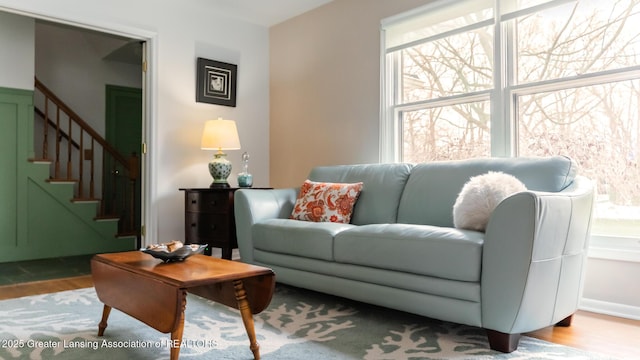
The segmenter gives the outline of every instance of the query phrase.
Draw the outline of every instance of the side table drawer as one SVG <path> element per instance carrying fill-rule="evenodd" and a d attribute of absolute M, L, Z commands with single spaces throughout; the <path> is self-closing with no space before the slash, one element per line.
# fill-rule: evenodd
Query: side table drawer
<path fill-rule="evenodd" d="M 229 195 L 226 193 L 208 193 L 188 192 L 186 199 L 185 210 L 189 212 L 203 212 L 226 213 L 229 207 Z"/>
<path fill-rule="evenodd" d="M 229 234 L 229 217 L 225 214 L 197 213 L 186 213 L 185 220 L 185 227 L 188 239 L 219 238 L 226 238 Z"/>

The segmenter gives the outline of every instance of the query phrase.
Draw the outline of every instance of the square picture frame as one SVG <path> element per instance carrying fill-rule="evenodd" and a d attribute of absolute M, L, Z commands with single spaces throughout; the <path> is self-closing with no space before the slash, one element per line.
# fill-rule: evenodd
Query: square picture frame
<path fill-rule="evenodd" d="M 197 58 L 196 102 L 200 102 L 226 106 L 235 107 L 236 103 L 237 65 L 203 58 Z"/>

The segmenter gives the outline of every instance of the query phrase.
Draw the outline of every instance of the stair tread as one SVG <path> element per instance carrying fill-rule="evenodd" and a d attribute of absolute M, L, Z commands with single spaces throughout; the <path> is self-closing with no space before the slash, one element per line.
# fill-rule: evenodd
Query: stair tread
<path fill-rule="evenodd" d="M 120 216 L 116 215 L 100 215 L 93 218 L 98 221 L 103 220 L 119 220 L 120 218 Z"/>
<path fill-rule="evenodd" d="M 137 232 L 133 231 L 131 232 L 121 232 L 117 234 L 116 233 L 116 238 L 136 237 L 137 237 Z"/>
<path fill-rule="evenodd" d="M 76 183 L 79 181 L 76 179 L 58 178 L 51 178 L 47 179 L 47 182 L 54 183 Z"/>
<path fill-rule="evenodd" d="M 52 160 L 44 158 L 32 158 L 28 159 L 29 162 L 36 163 L 51 164 L 52 162 Z"/>
<path fill-rule="evenodd" d="M 73 203 L 99 203 L 101 200 L 97 198 L 74 198 L 70 200 Z"/>

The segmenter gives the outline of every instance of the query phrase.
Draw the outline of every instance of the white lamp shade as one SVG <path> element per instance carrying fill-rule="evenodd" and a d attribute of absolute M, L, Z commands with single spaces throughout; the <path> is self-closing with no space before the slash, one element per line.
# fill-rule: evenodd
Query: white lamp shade
<path fill-rule="evenodd" d="M 204 150 L 236 150 L 241 148 L 240 142 L 235 121 L 229 120 L 218 119 L 216 120 L 208 120 L 205 124 L 201 142 L 201 148 Z"/>

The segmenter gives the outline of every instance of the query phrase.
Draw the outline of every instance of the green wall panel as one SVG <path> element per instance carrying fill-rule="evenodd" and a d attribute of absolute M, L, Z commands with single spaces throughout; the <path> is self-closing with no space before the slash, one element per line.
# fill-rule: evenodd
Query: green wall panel
<path fill-rule="evenodd" d="M 27 225 L 24 217 L 20 216 L 25 207 L 21 201 L 25 190 L 21 185 L 21 173 L 27 157 L 25 139 L 30 128 L 27 122 L 33 123 L 33 108 L 32 103 L 33 93 L 29 91 L 16 89 L 0 88 L 0 125 L 2 130 L 0 134 L 0 250 L 0 263 L 24 246 L 26 239 L 23 235 Z"/>
<path fill-rule="evenodd" d="M 18 106 L 16 96 L 11 93 L 0 92 L 0 132 L 0 235 L 3 247 L 7 249 L 15 248 L 17 239 L 17 194 L 16 190 L 17 186 L 17 142 L 16 135 L 18 132 Z"/>
<path fill-rule="evenodd" d="M 113 223 L 101 223 L 93 221 L 95 214 L 95 204 L 93 207 L 79 206 L 86 210 L 78 212 L 74 209 L 78 204 L 63 204 L 60 199 L 50 195 L 38 182 L 28 181 L 28 223 L 38 226 L 30 226 L 28 230 L 28 244 L 33 256 L 38 258 L 77 255 L 101 252 L 120 251 L 133 249 L 130 239 L 115 239 L 115 228 Z M 70 185 L 50 185 L 54 186 L 72 186 Z"/>
<path fill-rule="evenodd" d="M 94 218 L 96 214 L 96 204 L 75 204 L 70 201 L 73 196 L 73 185 L 48 184 L 49 170 L 48 165 L 29 163 L 34 154 L 33 139 L 33 92 L 25 90 L 0 88 L 0 262 L 4 262 L 118 251 L 133 250 L 136 242 L 134 238 L 119 239 L 115 237 L 117 226 L 117 222 L 96 222 Z"/>

